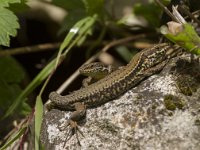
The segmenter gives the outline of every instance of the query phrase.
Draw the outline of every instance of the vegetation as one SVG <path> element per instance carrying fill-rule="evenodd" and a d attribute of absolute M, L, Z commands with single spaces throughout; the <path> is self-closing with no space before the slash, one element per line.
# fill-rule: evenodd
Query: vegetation
<path fill-rule="evenodd" d="M 15 43 L 16 39 L 26 39 L 28 35 L 26 32 L 27 27 L 22 18 L 27 15 L 33 15 L 33 7 L 28 0 L 0 0 L 0 43 L 1 47 L 0 54 L 0 100 L 1 126 L 7 124 L 5 131 L 1 131 L 0 144 L 2 149 L 9 147 L 17 146 L 22 148 L 25 141 L 29 141 L 27 135 L 34 136 L 35 146 L 36 150 L 41 148 L 39 140 L 40 130 L 42 119 L 43 109 L 43 105 L 46 101 L 49 90 L 56 90 L 56 87 L 50 88 L 51 79 L 54 75 L 59 70 L 58 66 L 61 66 L 67 63 L 77 68 L 71 70 L 76 72 L 66 80 L 66 84 L 57 89 L 61 94 L 78 75 L 77 69 L 79 64 L 88 63 L 96 60 L 103 53 L 109 56 L 113 53 L 113 58 L 120 60 L 121 62 L 128 62 L 133 55 L 137 52 L 136 49 L 142 49 L 158 42 L 161 36 L 160 31 L 161 25 L 165 25 L 172 19 L 165 19 L 171 14 L 163 14 L 165 9 L 162 4 L 169 5 L 171 1 L 164 0 L 161 2 L 156 0 L 156 3 L 151 1 L 145 4 L 140 3 L 128 4 L 125 2 L 118 3 L 113 0 L 94 0 L 77 0 L 52 0 L 51 2 L 44 0 L 38 0 L 34 2 L 42 3 L 45 6 L 57 7 L 66 13 L 60 25 L 57 21 L 55 26 L 47 22 L 48 27 L 53 26 L 56 32 L 50 40 L 34 42 L 25 42 L 21 47 Z M 199 37 L 195 30 L 199 28 L 199 24 L 195 29 L 191 24 L 187 23 L 192 20 L 198 24 L 198 17 L 193 18 L 193 11 L 197 11 L 198 8 L 189 9 L 190 4 L 186 3 L 188 10 L 186 14 L 178 14 L 187 18 L 187 22 L 176 19 L 175 22 L 181 25 L 181 29 L 175 34 L 171 32 L 168 27 L 162 27 L 162 33 L 173 42 L 183 47 L 188 51 L 195 54 L 200 54 L 199 42 Z M 21 64 L 20 59 L 17 55 L 23 58 L 24 63 L 27 63 L 25 58 L 31 55 L 33 60 L 38 60 L 34 53 L 42 54 L 46 50 L 45 55 L 46 63 L 33 77 L 28 69 Z M 167 96 L 166 106 L 171 110 L 185 106 L 180 102 L 172 103 L 171 97 Z M 69 61 L 75 51 L 77 56 L 84 54 L 84 60 L 76 60 L 74 65 Z M 36 31 L 33 26 L 30 30 L 32 35 L 40 32 L 41 22 Z M 35 127 L 34 134 L 30 132 L 30 127 L 34 119 Z M 176 2 L 179 6 L 186 5 Z M 66 73 L 71 68 L 65 68 Z M 130 6 L 127 10 L 124 6 Z M 173 12 L 172 16 L 177 17 Z M 123 11 L 129 13 L 122 14 Z M 60 83 L 65 81 L 60 81 L 55 80 Z M 17 145 L 13 141 L 18 141 Z M 40 6 L 36 9 L 42 9 Z M 33 65 L 38 64 L 40 60 Z M 159 20 L 167 20 L 162 22 Z M 20 35 L 23 31 L 24 35 Z M 45 38 L 49 38 L 47 34 Z M 35 39 L 39 39 L 38 35 Z M 55 21 L 58 18 L 54 17 Z M 15 126 L 12 125 L 15 121 Z"/>

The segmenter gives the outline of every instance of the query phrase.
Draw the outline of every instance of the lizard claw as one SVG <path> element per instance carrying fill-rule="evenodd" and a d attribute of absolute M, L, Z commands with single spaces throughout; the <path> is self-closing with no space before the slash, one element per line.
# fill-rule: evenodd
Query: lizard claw
<path fill-rule="evenodd" d="M 84 138 L 84 136 L 81 130 L 79 129 L 78 124 L 79 122 L 80 124 L 82 120 L 83 122 L 86 114 L 86 106 L 82 103 L 76 103 L 74 104 L 75 106 L 76 111 L 73 112 L 68 120 L 67 119 L 66 125 L 63 126 L 61 130 L 63 131 L 64 130 L 69 126 L 70 126 L 70 128 L 67 134 L 66 140 L 64 144 L 64 148 L 65 146 L 67 141 L 71 139 L 71 137 L 75 134 L 79 145 L 81 145 L 80 142 L 78 134 L 79 132 Z"/>
<path fill-rule="evenodd" d="M 79 145 L 80 146 L 81 146 L 78 133 L 82 134 L 80 135 L 84 137 L 83 133 L 79 128 L 77 122 L 72 120 L 68 120 L 68 122 L 66 126 L 65 127 L 71 126 L 70 127 L 70 128 L 66 136 L 66 139 L 63 147 L 65 147 L 65 146 L 67 142 L 67 140 L 68 142 L 75 133 L 77 140 L 77 141 Z"/>

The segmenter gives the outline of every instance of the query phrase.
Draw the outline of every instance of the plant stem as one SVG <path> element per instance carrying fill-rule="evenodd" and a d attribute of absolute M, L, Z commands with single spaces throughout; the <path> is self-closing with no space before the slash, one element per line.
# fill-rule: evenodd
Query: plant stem
<path fill-rule="evenodd" d="M 61 43 L 46 43 L 44 44 L 40 44 L 32 46 L 27 46 L 18 48 L 8 49 L 7 49 L 0 51 L 0 57 L 14 55 L 16 55 L 30 53 L 45 51 L 52 50 L 59 48 L 60 44 Z"/>

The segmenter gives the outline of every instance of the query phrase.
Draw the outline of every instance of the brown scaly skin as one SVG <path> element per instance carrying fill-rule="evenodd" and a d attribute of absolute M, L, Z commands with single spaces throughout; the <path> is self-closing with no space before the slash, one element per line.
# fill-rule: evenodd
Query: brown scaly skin
<path fill-rule="evenodd" d="M 51 101 L 51 107 L 60 108 L 66 110 L 75 110 L 75 103 L 82 103 L 88 108 L 93 108 L 101 105 L 119 96 L 123 93 L 140 83 L 144 78 L 149 76 L 161 70 L 164 66 L 169 58 L 176 56 L 176 54 L 180 52 L 180 47 L 171 45 L 166 43 L 161 43 L 163 44 L 158 44 L 150 48 L 145 49 L 140 52 L 134 56 L 130 62 L 125 66 L 121 67 L 107 76 L 100 80 L 84 88 L 82 88 L 69 94 L 70 95 L 62 96 L 54 92 L 50 92 L 49 98 Z"/>

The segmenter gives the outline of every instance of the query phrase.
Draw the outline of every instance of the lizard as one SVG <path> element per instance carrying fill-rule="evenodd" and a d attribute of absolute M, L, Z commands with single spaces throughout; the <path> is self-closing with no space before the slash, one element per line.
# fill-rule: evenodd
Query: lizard
<path fill-rule="evenodd" d="M 74 132 L 79 131 L 77 123 L 81 120 L 86 117 L 86 110 L 89 108 L 94 108 L 102 105 L 118 97 L 130 89 L 134 87 L 147 77 L 151 76 L 151 75 L 156 73 L 161 70 L 165 66 L 169 59 L 176 56 L 181 52 L 181 48 L 177 45 L 172 45 L 168 43 L 162 43 L 152 46 L 154 47 L 147 48 L 134 55 L 130 62 L 125 66 L 120 67 L 101 79 L 93 83 L 71 93 L 65 96 L 62 96 L 54 91 L 49 94 L 50 104 L 46 106 L 49 109 L 56 108 L 68 111 L 73 111 L 68 121 L 73 131 Z M 87 70 L 86 73 L 87 75 Z"/>

